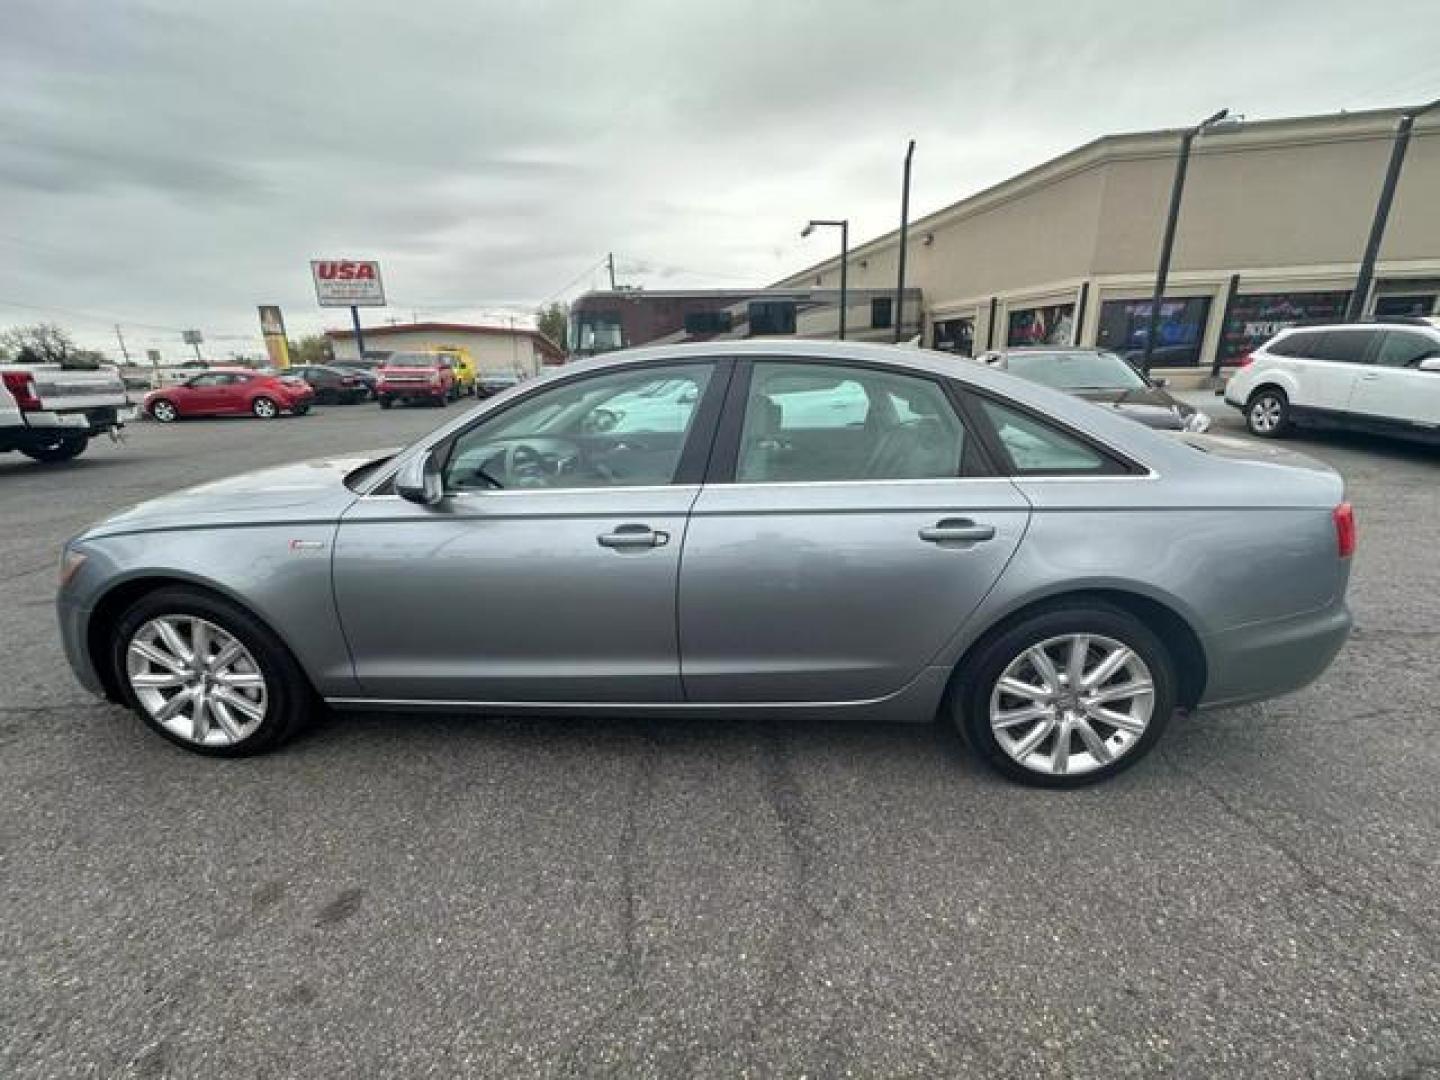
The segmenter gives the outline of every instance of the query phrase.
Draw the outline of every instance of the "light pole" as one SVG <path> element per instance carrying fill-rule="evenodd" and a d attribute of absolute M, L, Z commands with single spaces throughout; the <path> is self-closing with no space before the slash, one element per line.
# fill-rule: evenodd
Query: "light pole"
<path fill-rule="evenodd" d="M 815 219 L 808 222 L 800 234 L 803 239 L 810 236 L 816 227 L 838 227 L 841 232 L 840 289 L 838 332 L 838 340 L 846 340 L 846 310 L 848 302 L 848 220 Z"/>
<path fill-rule="evenodd" d="M 1358 274 L 1355 288 L 1351 296 L 1346 315 L 1346 321 L 1356 321 L 1361 318 L 1373 280 L 1375 266 L 1410 138 L 1414 120 L 1419 116 L 1440 106 L 1440 98 L 1423 106 L 1407 109 L 1402 114 L 1395 130 L 1391 154 Z"/>
<path fill-rule="evenodd" d="M 1144 346 L 1142 366 L 1148 372 L 1151 365 L 1155 341 L 1158 336 L 1161 308 L 1169 270 L 1180 206 L 1192 144 L 1195 138 L 1208 128 L 1224 120 L 1229 114 L 1229 109 L 1225 108 L 1183 132 L 1173 182 L 1167 218 L 1162 240 L 1155 288 L 1149 312 L 1148 328 Z"/>

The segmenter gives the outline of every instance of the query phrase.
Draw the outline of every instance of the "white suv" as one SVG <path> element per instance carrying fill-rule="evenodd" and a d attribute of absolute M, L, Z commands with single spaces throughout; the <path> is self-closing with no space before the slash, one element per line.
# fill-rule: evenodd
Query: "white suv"
<path fill-rule="evenodd" d="M 1411 319 L 1401 323 L 1332 325 L 1286 329 L 1249 355 L 1225 387 L 1224 401 L 1242 410 L 1248 430 L 1259 437 L 1280 437 L 1296 424 L 1331 425 L 1440 441 L 1440 319 Z"/>

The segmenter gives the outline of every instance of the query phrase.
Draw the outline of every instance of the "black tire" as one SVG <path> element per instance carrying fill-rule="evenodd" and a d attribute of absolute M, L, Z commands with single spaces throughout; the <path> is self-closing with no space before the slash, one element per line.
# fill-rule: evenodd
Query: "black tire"
<path fill-rule="evenodd" d="M 443 394 L 433 399 L 432 399 L 437 407 L 442 408 L 446 408 L 449 403 L 449 398 L 447 394 Z"/>
<path fill-rule="evenodd" d="M 387 395 L 379 395 L 377 398 L 381 409 L 386 410 L 391 409 L 394 403 L 392 398 Z"/>
<path fill-rule="evenodd" d="M 41 444 L 19 447 L 21 453 L 37 462 L 56 463 L 70 460 L 82 454 L 87 447 L 89 440 L 86 435 L 55 435 L 50 441 Z"/>
<path fill-rule="evenodd" d="M 1074 788 L 1110 778 L 1140 761 L 1161 737 L 1175 709 L 1177 683 L 1173 656 L 1155 632 L 1129 612 L 1100 602 L 1061 603 L 1035 612 L 1005 626 L 979 645 L 960 674 L 954 699 L 955 720 L 968 742 L 992 768 L 1013 781 L 1037 787 Z M 1131 649 L 1149 669 L 1153 686 L 1152 710 L 1144 731 L 1126 751 L 1110 762 L 1084 772 L 1063 775 L 1038 771 L 1020 763 L 1003 748 L 990 725 L 990 706 L 997 682 L 1010 664 L 1035 645 L 1066 634 L 1090 634 L 1113 639 Z M 1053 744 L 1053 735 L 1039 745 Z"/>
<path fill-rule="evenodd" d="M 151 417 L 158 422 L 165 423 L 175 422 L 179 417 L 179 409 L 167 399 L 159 398 L 152 402 L 149 409 Z"/>
<path fill-rule="evenodd" d="M 294 416 L 303 416 L 309 413 L 311 409 L 311 405 L 307 404 L 294 406 L 292 412 Z"/>
<path fill-rule="evenodd" d="M 274 400 L 266 396 L 262 395 L 256 397 L 252 402 L 251 411 L 259 419 L 276 419 L 280 413 L 280 408 Z"/>
<path fill-rule="evenodd" d="M 270 750 L 300 730 L 315 712 L 316 698 L 309 681 L 291 653 L 272 631 L 240 606 L 201 590 L 179 586 L 160 589 L 145 595 L 127 608 L 117 621 L 112 634 L 110 660 L 114 676 L 127 705 L 156 733 L 193 753 L 219 757 L 239 757 Z M 241 742 L 222 746 L 205 746 L 189 741 L 154 721 L 141 705 L 127 677 L 125 658 L 132 638 L 147 621 L 163 615 L 189 615 L 204 618 L 238 639 L 250 652 L 266 681 L 266 712 L 257 729 Z"/>
<path fill-rule="evenodd" d="M 1263 387 L 1250 396 L 1245 408 L 1245 425 L 1251 434 L 1261 438 L 1279 438 L 1285 436 L 1292 429 L 1292 423 L 1288 398 L 1283 391 L 1275 387 Z"/>

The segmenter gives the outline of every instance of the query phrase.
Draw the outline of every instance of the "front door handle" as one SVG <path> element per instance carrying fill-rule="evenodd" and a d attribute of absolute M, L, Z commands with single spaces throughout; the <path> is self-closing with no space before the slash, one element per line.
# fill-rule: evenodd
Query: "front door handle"
<path fill-rule="evenodd" d="M 1361 379 L 1365 381 L 1371 381 L 1379 379 L 1380 377 L 1379 373 L 1366 373 L 1361 376 Z"/>
<path fill-rule="evenodd" d="M 938 522 L 933 526 L 920 529 L 918 535 L 923 541 L 939 544 L 970 544 L 988 541 L 994 537 L 996 530 L 992 525 L 978 524 L 968 518 L 947 518 Z"/>
<path fill-rule="evenodd" d="M 614 531 L 600 535 L 597 539 L 601 546 L 613 549 L 631 549 L 660 547 L 668 544 L 670 537 L 669 533 L 652 529 L 649 525 L 639 524 L 624 524 L 616 527 Z"/>

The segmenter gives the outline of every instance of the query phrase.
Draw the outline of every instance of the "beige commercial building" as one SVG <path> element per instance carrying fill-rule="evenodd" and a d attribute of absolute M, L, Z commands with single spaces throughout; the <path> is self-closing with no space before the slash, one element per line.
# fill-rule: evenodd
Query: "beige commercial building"
<path fill-rule="evenodd" d="M 422 352 L 453 348 L 465 348 L 475 361 L 480 375 L 512 375 L 523 378 L 537 374 L 544 366 L 563 363 L 564 355 L 559 346 L 534 329 L 439 322 L 418 322 L 384 325 L 363 329 L 366 359 L 381 360 L 396 352 Z M 356 360 L 359 354 L 354 332 L 350 330 L 326 330 L 336 360 Z"/>
<path fill-rule="evenodd" d="M 906 284 L 922 290 L 924 345 L 967 354 L 1010 344 L 1096 344 L 1131 353 L 1142 349 L 1181 133 L 1173 130 L 1103 137 L 910 224 Z M 1201 370 L 1235 361 L 1282 326 L 1341 318 L 1353 289 L 1401 113 L 1398 109 L 1219 125 L 1194 140 L 1154 359 L 1157 368 Z M 1365 313 L 1381 317 L 1435 312 L 1440 294 L 1440 114 L 1417 119 L 1391 212 Z M 897 230 L 851 249 L 849 287 L 876 290 L 896 282 Z M 777 282 L 775 287 L 837 287 L 839 279 L 837 257 Z"/>

